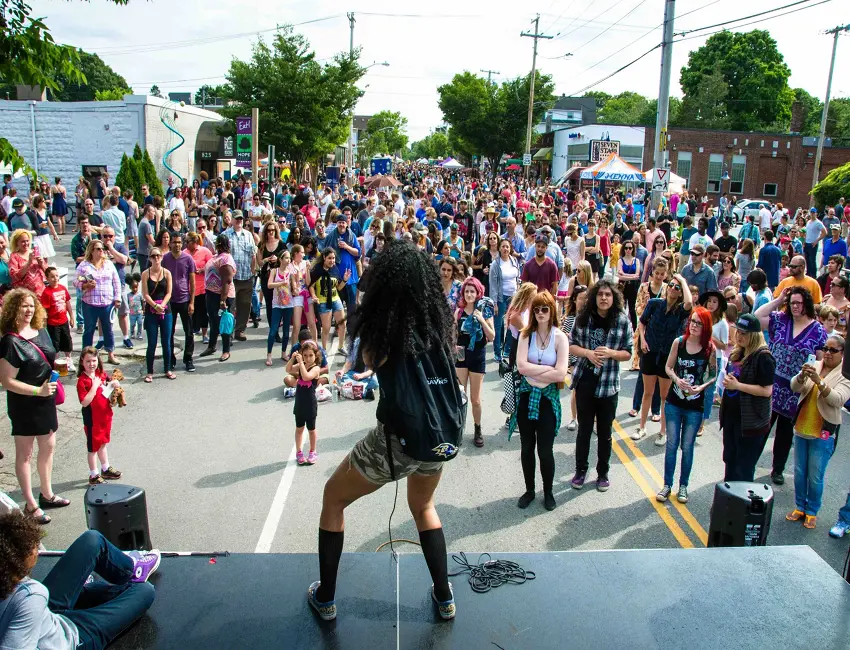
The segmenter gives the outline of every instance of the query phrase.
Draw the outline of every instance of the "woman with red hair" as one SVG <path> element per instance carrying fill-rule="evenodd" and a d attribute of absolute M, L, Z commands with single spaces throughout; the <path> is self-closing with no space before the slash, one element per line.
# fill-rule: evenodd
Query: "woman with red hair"
<path fill-rule="evenodd" d="M 474 424 L 474 445 L 482 448 L 484 442 L 481 430 L 481 393 L 486 362 L 486 344 L 495 339 L 495 332 L 492 315 L 486 318 L 478 304 L 484 296 L 484 287 L 477 279 L 469 277 L 462 284 L 455 314 L 456 330 L 456 372 L 459 383 L 467 393 L 471 402 Z"/>
<path fill-rule="evenodd" d="M 671 494 L 678 449 L 681 441 L 682 455 L 679 488 L 676 499 L 681 503 L 686 503 L 688 499 L 687 487 L 693 462 L 694 443 L 703 420 L 705 390 L 714 384 L 717 373 L 715 347 L 712 341 L 712 313 L 703 307 L 696 307 L 688 319 L 688 324 L 684 335 L 675 339 L 667 359 L 665 370 L 672 383 L 666 397 L 665 410 L 667 425 L 667 436 L 665 456 L 664 486 L 656 496 L 657 501 L 665 502 Z"/>

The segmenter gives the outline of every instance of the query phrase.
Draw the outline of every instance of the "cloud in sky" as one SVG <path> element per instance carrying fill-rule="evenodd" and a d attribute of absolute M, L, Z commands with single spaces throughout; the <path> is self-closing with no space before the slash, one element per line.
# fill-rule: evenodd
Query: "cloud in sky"
<path fill-rule="evenodd" d="M 367 115 L 385 109 L 399 111 L 408 118 L 410 139 L 419 139 L 442 122 L 435 89 L 461 71 L 495 70 L 494 79 L 500 81 L 529 73 L 533 39 L 519 37 L 521 31 L 530 31 L 535 12 L 541 13 L 540 29 L 557 38 L 539 43 L 538 68 L 554 77 L 557 94 L 570 94 L 596 82 L 660 42 L 665 0 L 535 0 L 522 4 L 503 0 L 431 1 L 419 6 L 379 0 L 326 4 L 256 0 L 225 2 L 221 0 L 132 0 L 124 8 L 102 0 L 81 1 L 33 0 L 33 15 L 44 16 L 56 39 L 99 54 L 110 66 L 125 77 L 137 93 L 146 93 L 155 82 L 163 92 L 196 90 L 201 84 L 220 84 L 232 58 L 247 59 L 258 32 L 273 30 L 277 24 L 322 20 L 298 26 L 322 60 L 349 48 L 348 12 L 355 12 L 354 45 L 362 48 L 362 64 L 387 61 L 390 67 L 375 66 L 359 84 L 366 92 L 356 112 Z M 820 32 L 835 26 L 843 0 L 834 0 L 809 9 L 742 28 L 770 30 L 793 73 L 789 83 L 822 98 L 825 92 L 832 38 Z M 676 32 L 723 22 L 790 3 L 773 0 L 678 0 Z M 593 88 L 613 93 L 629 90 L 656 97 L 659 83 L 660 50 L 656 50 L 628 69 Z M 840 40 L 832 96 L 850 96 L 850 38 Z M 705 43 L 703 37 L 676 44 L 673 56 L 673 94 L 679 94 L 678 77 L 689 51 Z"/>

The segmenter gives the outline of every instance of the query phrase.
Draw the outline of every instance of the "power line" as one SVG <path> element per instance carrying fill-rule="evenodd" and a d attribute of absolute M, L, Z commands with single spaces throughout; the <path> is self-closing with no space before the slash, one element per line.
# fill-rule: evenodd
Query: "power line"
<path fill-rule="evenodd" d="M 617 3 L 618 5 L 618 0 L 615 0 L 615 4 L 608 7 L 592 18 L 586 21 L 580 25 L 567 32 L 563 32 L 556 36 L 555 36 L 554 40 L 559 40 L 583 28 L 604 14 L 610 11 Z"/>
<path fill-rule="evenodd" d="M 576 52 L 606 33 L 619 23 L 620 21 L 618 20 L 610 26 L 605 29 L 597 34 L 589 40 L 572 50 L 572 55 Z M 623 15 L 621 19 L 627 17 L 645 3 L 648 0 L 642 0 L 624 15 Z"/>
<path fill-rule="evenodd" d="M 761 23 L 770 20 L 808 9 L 833 1 L 831 0 L 822 0 L 814 4 L 812 4 L 779 14 L 771 16 L 758 20 L 740 24 L 733 27 L 735 29 Z M 709 32 L 705 34 L 698 34 L 678 39 L 676 42 L 691 40 L 699 38 L 705 38 L 718 33 L 730 30 L 724 29 L 720 29 L 713 32 Z"/>
<path fill-rule="evenodd" d="M 661 43 L 659 43 L 630 62 L 626 64 L 604 77 L 590 84 L 579 90 L 569 94 L 568 96 L 579 96 L 586 91 L 600 84 L 623 71 L 644 58 L 652 52 L 661 47 Z"/>
<path fill-rule="evenodd" d="M 758 13 L 719 23 L 680 32 L 676 35 L 683 36 L 695 32 L 710 29 L 753 18 L 776 12 L 788 8 L 809 2 L 812 0 L 798 0 L 798 1 L 779 7 L 763 11 Z"/>

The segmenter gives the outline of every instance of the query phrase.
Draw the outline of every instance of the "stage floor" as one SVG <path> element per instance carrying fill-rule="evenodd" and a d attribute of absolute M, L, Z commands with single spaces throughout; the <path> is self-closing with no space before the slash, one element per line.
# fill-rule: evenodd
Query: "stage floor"
<path fill-rule="evenodd" d="M 317 556 L 300 554 L 243 554 L 215 557 L 166 557 L 152 580 L 158 591 L 152 610 L 111 647 L 122 649 L 332 648 L 378 650 L 387 648 L 540 649 L 719 649 L 794 648 L 845 649 L 850 647 L 850 585 L 807 546 L 507 554 L 493 553 L 493 559 L 513 560 L 538 577 L 522 585 L 504 585 L 485 594 L 473 593 L 464 575 L 452 578 L 458 612 L 455 621 L 441 622 L 430 600 L 430 577 L 421 553 L 402 553 L 397 564 L 389 553 L 343 554 L 336 596 L 338 615 L 336 622 L 324 623 L 314 616 L 306 601 L 306 587 L 319 576 Z M 57 559 L 44 556 L 32 574 L 37 579 L 47 573 Z M 449 558 L 449 572 L 460 568 Z M 477 553 L 467 557 L 477 563 Z"/>

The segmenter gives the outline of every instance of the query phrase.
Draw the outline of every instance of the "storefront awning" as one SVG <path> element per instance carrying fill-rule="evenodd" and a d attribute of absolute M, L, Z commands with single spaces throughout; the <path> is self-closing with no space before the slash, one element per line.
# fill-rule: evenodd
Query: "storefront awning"
<path fill-rule="evenodd" d="M 543 147 L 536 152 L 531 160 L 538 161 L 552 161 L 552 147 Z"/>

